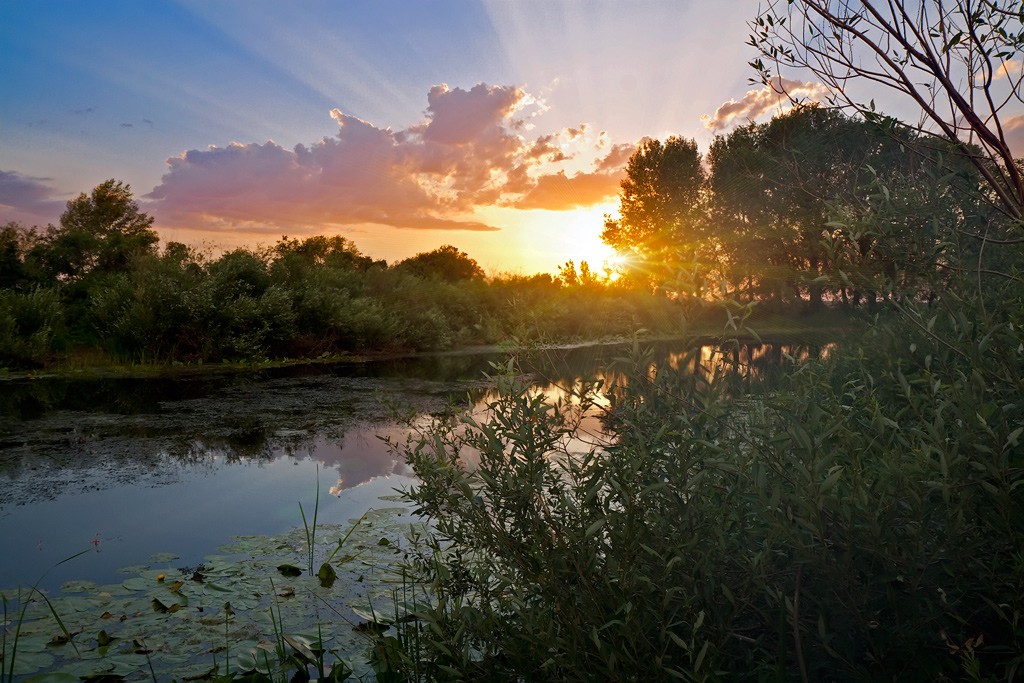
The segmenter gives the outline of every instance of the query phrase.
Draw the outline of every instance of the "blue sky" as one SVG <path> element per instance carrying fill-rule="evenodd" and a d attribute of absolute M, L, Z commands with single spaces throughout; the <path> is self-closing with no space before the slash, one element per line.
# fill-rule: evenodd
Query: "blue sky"
<path fill-rule="evenodd" d="M 344 234 L 372 256 L 393 260 L 449 243 L 462 248 L 493 272 L 551 270 L 567 259 L 599 261 L 605 254 L 598 240 L 603 214 L 614 210 L 617 187 L 627 155 L 642 137 L 693 136 L 705 150 L 714 132 L 703 120 L 733 102 L 723 126 L 765 114 L 764 99 L 753 98 L 746 23 L 756 12 L 758 0 L 590 1 L 218 2 L 5 0 L 0 12 L 0 221 L 17 220 L 29 225 L 55 221 L 65 201 L 110 177 L 128 182 L 164 237 L 217 249 L 319 233 Z"/>

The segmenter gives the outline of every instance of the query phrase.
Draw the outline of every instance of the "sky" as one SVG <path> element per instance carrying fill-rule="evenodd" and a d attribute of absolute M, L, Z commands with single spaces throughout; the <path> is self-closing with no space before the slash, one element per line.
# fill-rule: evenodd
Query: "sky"
<path fill-rule="evenodd" d="M 778 111 L 778 99 L 751 83 L 753 49 L 744 45 L 759 0 L 344 0 L 292 2 L 181 0 L 78 2 L 50 0 L 4 0 L 0 7 L 0 224 L 15 220 L 26 226 L 56 222 L 67 201 L 112 177 L 130 184 L 141 208 L 153 216 L 161 239 L 179 241 L 212 251 L 272 244 L 282 236 L 343 235 L 372 257 L 393 262 L 449 243 L 466 252 L 491 274 L 553 272 L 570 258 L 597 268 L 611 253 L 599 240 L 605 214 L 616 212 L 618 191 L 628 157 L 644 137 L 686 136 L 706 151 L 715 133 Z"/>

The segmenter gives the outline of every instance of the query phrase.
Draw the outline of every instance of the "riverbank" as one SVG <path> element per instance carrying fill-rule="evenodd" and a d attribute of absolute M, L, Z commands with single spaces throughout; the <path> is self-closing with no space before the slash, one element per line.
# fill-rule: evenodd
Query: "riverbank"
<path fill-rule="evenodd" d="M 672 334 L 653 334 L 641 329 L 634 336 L 619 335 L 582 339 L 510 339 L 502 343 L 463 345 L 456 348 L 427 351 L 417 351 L 412 349 L 369 351 L 361 353 L 325 353 L 315 357 L 276 358 L 210 363 L 161 362 L 149 363 L 142 362 L 124 363 L 93 351 L 71 353 L 40 368 L 27 370 L 0 368 L 0 382 L 58 379 L 131 379 L 154 378 L 168 379 L 243 374 L 293 368 L 355 364 L 402 358 L 475 355 L 538 350 L 565 350 L 623 344 L 638 339 L 647 344 L 686 340 L 701 344 L 715 343 L 727 338 L 747 342 L 830 341 L 857 333 L 867 325 L 864 318 L 846 311 L 826 310 L 815 314 L 785 315 L 777 313 L 756 313 L 742 325 L 731 326 L 704 320 L 687 326 Z"/>

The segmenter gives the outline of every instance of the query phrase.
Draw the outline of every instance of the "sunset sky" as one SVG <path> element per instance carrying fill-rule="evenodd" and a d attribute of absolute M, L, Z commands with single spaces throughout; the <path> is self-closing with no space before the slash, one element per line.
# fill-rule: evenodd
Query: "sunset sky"
<path fill-rule="evenodd" d="M 128 182 L 163 238 L 220 249 L 318 234 L 344 234 L 368 255 L 393 261 L 449 243 L 467 252 L 491 273 L 552 271 L 569 258 L 598 266 L 607 253 L 599 241 L 603 213 L 614 212 L 623 167 L 638 139 L 678 134 L 694 138 L 705 152 L 715 133 L 778 110 L 776 100 L 749 84 L 751 49 L 744 44 L 758 0 L 586 1 L 450 1 L 210 2 L 206 0 L 73 2 L 4 0 L 0 13 L 0 224 L 14 219 L 28 226 L 56 221 L 67 200 L 111 177 Z"/>

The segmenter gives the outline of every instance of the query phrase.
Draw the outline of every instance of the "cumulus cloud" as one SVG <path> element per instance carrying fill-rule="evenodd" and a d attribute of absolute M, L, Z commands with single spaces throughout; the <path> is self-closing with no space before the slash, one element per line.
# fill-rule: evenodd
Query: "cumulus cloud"
<path fill-rule="evenodd" d="M 553 210 L 566 210 L 588 206 L 603 202 L 618 194 L 621 178 L 616 174 L 583 172 L 570 177 L 563 172 L 540 176 L 532 189 L 513 204 L 517 208 L 529 209 L 538 208 Z"/>
<path fill-rule="evenodd" d="M 1024 157 L 1024 115 L 1013 115 L 1002 120 L 1002 126 L 1007 143 L 1015 157 L 1020 158 Z"/>
<path fill-rule="evenodd" d="M 0 223 L 15 221 L 28 225 L 54 222 L 64 210 L 66 202 L 57 198 L 57 193 L 49 184 L 52 179 L 32 177 L 13 171 L 0 171 Z"/>
<path fill-rule="evenodd" d="M 1022 64 L 1021 60 L 1007 59 L 1000 63 L 993 75 L 995 79 L 1014 78 L 1020 78 L 1022 69 Z"/>
<path fill-rule="evenodd" d="M 593 140 L 585 124 L 528 140 L 524 121 L 543 110 L 543 104 L 518 87 L 479 84 L 467 90 L 441 85 L 430 88 L 423 120 L 400 131 L 380 127 L 335 109 L 329 113 L 338 125 L 338 132 L 317 142 L 288 149 L 272 141 L 186 151 L 167 160 L 168 169 L 160 184 L 147 195 L 148 207 L 165 227 L 205 229 L 231 228 L 257 232 L 318 232 L 326 226 L 378 224 L 401 228 L 479 230 L 499 229 L 472 219 L 474 208 L 494 205 L 565 209 L 605 200 L 616 193 L 629 146 L 615 145 L 604 155 L 604 137 Z M 575 172 L 567 176 L 566 162 L 576 162 Z M 591 161 L 576 158 L 586 152 Z"/>
<path fill-rule="evenodd" d="M 620 143 L 614 145 L 606 156 L 597 163 L 596 168 L 597 171 L 608 173 L 609 172 L 615 173 L 624 169 L 629 159 L 636 150 L 637 145 L 630 143 Z"/>
<path fill-rule="evenodd" d="M 714 115 L 701 117 L 705 126 L 712 131 L 717 132 L 727 128 L 734 124 L 754 120 L 761 116 L 774 110 L 785 109 L 790 105 L 791 100 L 810 102 L 818 102 L 829 94 L 824 84 L 812 82 L 804 82 L 787 79 L 777 76 L 768 84 L 759 89 L 748 91 L 740 100 L 730 100 L 719 106 Z"/>
<path fill-rule="evenodd" d="M 596 160 L 593 165 L 593 170 L 581 172 L 568 176 L 564 171 L 538 176 L 526 192 L 510 203 L 517 208 L 526 209 L 568 210 L 589 206 L 608 201 L 618 195 L 621 182 L 625 175 L 625 166 L 637 147 L 633 143 L 614 144 L 605 156 Z"/>

